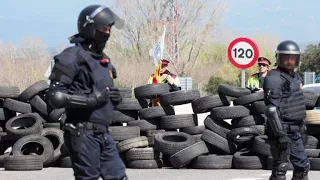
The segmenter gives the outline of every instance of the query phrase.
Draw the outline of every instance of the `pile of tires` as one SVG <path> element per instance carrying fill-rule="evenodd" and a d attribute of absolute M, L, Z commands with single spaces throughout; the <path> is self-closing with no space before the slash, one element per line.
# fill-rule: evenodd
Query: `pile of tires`
<path fill-rule="evenodd" d="M 44 99 L 45 97 L 45 93 L 50 85 L 45 81 L 38 81 L 21 92 L 18 87 L 10 86 L 0 86 L 0 167 L 4 167 L 5 170 L 25 171 L 26 170 L 40 170 L 44 167 L 57 166 L 65 166 L 70 167 L 70 158 L 67 157 L 67 151 L 64 147 L 63 132 L 60 128 L 59 120 L 63 120 L 64 109 L 60 109 L 54 110 L 48 113 L 47 106 Z"/>
<path fill-rule="evenodd" d="M 120 88 L 123 100 L 119 105 L 115 106 L 112 122 L 109 129 L 121 157 L 127 168 L 142 169 L 152 169 L 165 167 L 205 169 L 271 169 L 272 165 L 270 149 L 265 132 L 265 126 L 266 118 L 264 114 L 265 106 L 263 92 L 252 93 L 247 89 L 224 84 L 218 85 L 218 94 L 201 97 L 198 90 L 170 92 L 168 84 L 155 84 L 151 85 L 140 86 L 134 89 Z M 8 170 L 40 170 L 44 167 L 60 167 L 71 168 L 71 163 L 68 151 L 63 140 L 63 131 L 59 128 L 66 118 L 64 109 L 56 109 L 48 113 L 47 106 L 44 100 L 48 85 L 46 81 L 39 81 L 22 91 L 17 87 L 0 86 L 0 166 Z M 304 91 L 306 106 L 308 110 L 306 120 L 308 129 L 305 143 L 305 147 L 311 162 L 311 169 L 320 171 L 320 152 L 318 140 L 320 136 L 320 113 L 312 108 L 320 105 L 320 97 L 308 91 Z M 174 106 L 191 104 L 193 112 L 186 114 L 176 114 Z M 159 98 L 161 106 L 150 107 L 150 99 Z M 198 121 L 198 114 L 209 113 L 201 126 Z"/>

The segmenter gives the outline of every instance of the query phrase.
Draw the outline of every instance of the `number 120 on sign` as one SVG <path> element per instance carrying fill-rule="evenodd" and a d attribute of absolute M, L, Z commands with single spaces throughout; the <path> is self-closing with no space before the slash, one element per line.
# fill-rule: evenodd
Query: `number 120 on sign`
<path fill-rule="evenodd" d="M 246 50 L 242 48 L 234 48 L 233 51 L 234 54 L 233 57 L 238 58 L 252 58 L 254 53 L 253 54 L 253 50 L 249 49 L 246 49 Z"/>

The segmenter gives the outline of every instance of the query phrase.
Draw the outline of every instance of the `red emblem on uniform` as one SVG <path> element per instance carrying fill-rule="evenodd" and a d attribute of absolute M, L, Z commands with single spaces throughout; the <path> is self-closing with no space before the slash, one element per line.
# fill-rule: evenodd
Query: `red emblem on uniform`
<path fill-rule="evenodd" d="M 109 62 L 109 60 L 107 59 L 102 59 L 100 62 L 103 64 L 108 64 Z"/>

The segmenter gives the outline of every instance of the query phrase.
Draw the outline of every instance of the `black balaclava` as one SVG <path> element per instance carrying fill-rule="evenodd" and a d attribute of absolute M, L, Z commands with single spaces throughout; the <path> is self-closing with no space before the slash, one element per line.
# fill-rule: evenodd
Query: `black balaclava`
<path fill-rule="evenodd" d="M 100 54 L 102 54 L 103 50 L 105 47 L 106 43 L 108 40 L 110 36 L 110 34 L 107 34 L 100 31 L 96 31 L 95 35 L 92 42 L 92 46 L 91 49 L 97 53 Z"/>

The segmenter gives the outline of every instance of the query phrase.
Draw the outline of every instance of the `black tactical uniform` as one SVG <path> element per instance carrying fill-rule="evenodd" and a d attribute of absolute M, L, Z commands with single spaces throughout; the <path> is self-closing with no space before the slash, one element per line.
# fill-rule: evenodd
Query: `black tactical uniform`
<path fill-rule="evenodd" d="M 116 72 L 109 58 L 102 52 L 109 37 L 110 29 L 113 25 L 118 28 L 122 28 L 124 23 L 110 8 L 98 5 L 92 5 L 85 8 L 80 14 L 78 20 L 78 34 L 70 38 L 70 42 L 77 45 L 67 48 L 62 52 L 54 57 L 55 63 L 53 70 L 49 78 L 51 81 L 49 91 L 47 92 L 48 104 L 53 108 L 65 108 L 67 118 L 63 126 L 64 132 L 64 140 L 69 151 L 76 180 L 90 179 L 98 179 L 101 177 L 106 180 L 126 180 L 125 166 L 119 156 L 116 145 L 108 131 L 108 127 L 112 119 L 113 107 L 121 102 L 121 96 L 117 88 L 114 87 L 113 80 L 116 76 Z"/>
<path fill-rule="evenodd" d="M 286 180 L 286 172 L 288 168 L 288 160 L 290 160 L 294 167 L 293 180 L 308 180 L 309 162 L 305 152 L 301 134 L 305 132 L 306 128 L 304 124 L 304 120 L 306 116 L 306 110 L 302 88 L 302 79 L 298 74 L 294 72 L 294 66 L 299 66 L 300 56 L 300 50 L 297 44 L 292 41 L 284 41 L 279 44 L 276 51 L 277 65 L 278 65 L 277 69 L 271 70 L 266 77 L 264 84 L 265 102 L 267 106 L 265 113 L 268 119 L 267 122 L 267 133 L 269 141 L 271 145 L 271 152 L 273 159 L 273 168 L 270 180 Z M 287 62 L 294 60 L 295 58 L 295 63 L 292 68 Z"/>

